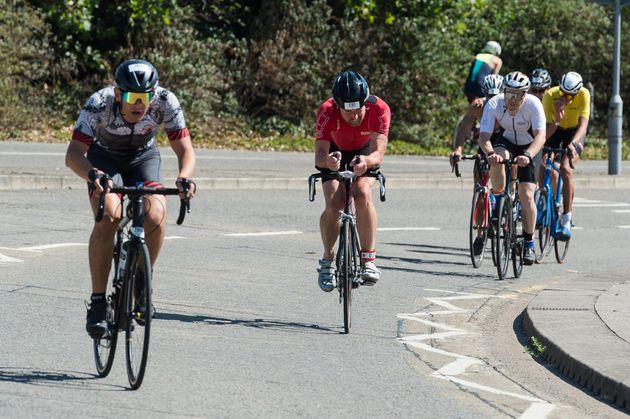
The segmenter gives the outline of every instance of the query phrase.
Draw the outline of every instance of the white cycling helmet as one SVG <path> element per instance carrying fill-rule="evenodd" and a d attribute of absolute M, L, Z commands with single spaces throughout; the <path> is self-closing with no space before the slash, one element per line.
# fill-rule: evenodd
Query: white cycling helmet
<path fill-rule="evenodd" d="M 509 88 L 519 90 L 526 92 L 529 90 L 531 84 L 529 79 L 524 73 L 517 71 L 508 74 L 505 78 L 504 85 L 505 83 L 505 88 Z"/>
<path fill-rule="evenodd" d="M 542 89 L 548 87 L 552 84 L 552 79 L 550 73 L 546 69 L 542 68 L 537 68 L 532 71 L 531 82 L 533 87 Z"/>
<path fill-rule="evenodd" d="M 492 96 L 497 95 L 503 92 L 504 88 L 504 79 L 502 75 L 496 74 L 490 74 L 485 77 L 482 84 L 482 92 L 487 96 Z"/>
<path fill-rule="evenodd" d="M 485 45 L 482 51 L 483 52 L 494 54 L 494 55 L 499 56 L 501 55 L 501 47 L 499 43 L 495 41 L 488 41 Z"/>
<path fill-rule="evenodd" d="M 562 76 L 560 83 L 560 88 L 564 93 L 576 95 L 583 86 L 583 82 L 582 78 L 579 73 L 573 72 L 568 72 Z"/>

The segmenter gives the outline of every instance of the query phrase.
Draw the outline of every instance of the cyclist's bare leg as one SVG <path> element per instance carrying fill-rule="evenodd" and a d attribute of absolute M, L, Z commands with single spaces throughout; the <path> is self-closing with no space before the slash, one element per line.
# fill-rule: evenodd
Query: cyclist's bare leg
<path fill-rule="evenodd" d="M 324 250 L 322 259 L 327 260 L 334 260 L 334 248 L 339 232 L 340 225 L 339 216 L 339 211 L 344 209 L 344 197 L 345 193 L 337 180 L 331 180 L 323 183 L 322 187 L 326 206 L 320 217 L 320 231 Z"/>
<path fill-rule="evenodd" d="M 568 156 L 564 155 L 563 158 L 561 168 L 561 174 L 563 182 L 563 201 L 564 213 L 572 212 L 572 205 L 574 193 L 574 186 L 572 180 L 574 170 L 570 167 L 569 163 Z M 579 161 L 579 155 L 575 154 L 572 159 L 573 166 Z"/>
<path fill-rule="evenodd" d="M 536 188 L 536 184 L 532 182 L 520 182 L 518 188 L 519 197 L 521 201 L 522 209 L 522 219 L 523 231 L 524 233 L 533 234 L 535 230 L 536 212 L 536 204 L 534 200 L 534 192 Z"/>
<path fill-rule="evenodd" d="M 145 197 L 145 218 L 144 222 L 145 234 L 145 239 L 151 260 L 151 265 L 154 266 L 163 243 L 165 234 L 166 206 L 166 197 L 162 195 L 153 195 Z"/>
<path fill-rule="evenodd" d="M 104 213 L 102 220 L 94 225 L 89 242 L 89 261 L 92 284 L 92 292 L 97 294 L 106 292 L 108 279 L 112 264 L 113 246 L 113 241 L 120 215 L 120 198 L 115 194 L 106 194 Z M 91 205 L 96 216 L 98 205 L 99 195 L 94 193 L 91 199 Z"/>
<path fill-rule="evenodd" d="M 353 189 L 356 212 L 357 220 L 357 229 L 361 243 L 361 249 L 366 249 L 370 250 L 375 249 L 376 241 L 377 215 L 372 200 L 372 186 L 374 182 L 374 178 L 359 178 L 354 184 Z"/>
<path fill-rule="evenodd" d="M 505 188 L 505 170 L 503 165 L 496 165 L 490 168 L 490 175 L 492 187 L 493 194 L 499 194 L 503 192 Z M 509 153 L 503 147 L 495 146 L 494 151 L 504 159 L 510 158 Z"/>

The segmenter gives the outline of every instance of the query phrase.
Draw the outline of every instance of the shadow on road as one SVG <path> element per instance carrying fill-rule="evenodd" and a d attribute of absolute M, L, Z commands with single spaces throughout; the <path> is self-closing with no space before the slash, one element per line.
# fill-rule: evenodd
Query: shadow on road
<path fill-rule="evenodd" d="M 0 382 L 9 382 L 51 387 L 79 387 L 84 388 L 86 380 L 99 377 L 95 374 L 90 374 L 82 372 L 66 371 L 51 371 L 15 368 L 0 367 Z M 122 386 L 120 389 L 124 389 Z"/>
<path fill-rule="evenodd" d="M 432 254 L 438 254 L 456 256 L 469 256 L 469 248 L 467 247 L 464 248 L 432 245 L 412 243 L 382 243 L 385 244 L 395 246 L 400 246 L 412 248 L 408 251 L 414 252 Z"/>
<path fill-rule="evenodd" d="M 198 322 L 218 326 L 233 325 L 264 329 L 303 332 L 314 332 L 339 333 L 339 329 L 333 329 L 314 324 L 307 324 L 303 323 L 268 319 L 259 318 L 251 319 L 234 319 L 202 315 L 178 313 L 172 313 L 158 312 L 155 319 L 193 323 Z"/>

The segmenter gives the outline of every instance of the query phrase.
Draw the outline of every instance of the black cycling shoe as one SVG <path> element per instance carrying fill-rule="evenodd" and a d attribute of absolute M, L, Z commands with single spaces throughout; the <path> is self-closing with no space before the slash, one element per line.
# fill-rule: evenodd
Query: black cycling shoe
<path fill-rule="evenodd" d="M 87 311 L 86 322 L 86 330 L 91 337 L 97 339 L 102 337 L 108 331 L 108 324 L 106 319 L 107 315 L 107 301 L 97 301 L 91 303 Z"/>

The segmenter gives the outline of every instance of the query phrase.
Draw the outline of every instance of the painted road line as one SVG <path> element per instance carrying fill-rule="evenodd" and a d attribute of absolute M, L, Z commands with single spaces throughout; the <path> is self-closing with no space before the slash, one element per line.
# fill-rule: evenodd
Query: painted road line
<path fill-rule="evenodd" d="M 383 227 L 381 228 L 377 228 L 377 231 L 438 231 L 441 229 L 437 227 Z"/>
<path fill-rule="evenodd" d="M 14 249 L 18 251 L 37 252 L 41 252 L 44 250 L 66 247 L 83 246 L 87 246 L 87 244 L 81 243 L 58 243 L 54 244 L 42 245 L 36 246 L 22 247 Z"/>
<path fill-rule="evenodd" d="M 23 262 L 23 260 L 11 257 L 0 253 L 0 264 L 3 263 L 18 263 Z"/>
<path fill-rule="evenodd" d="M 618 225 L 617 227 L 621 229 L 630 229 L 630 225 Z"/>
<path fill-rule="evenodd" d="M 236 233 L 222 234 L 222 236 L 237 237 L 244 237 L 251 236 L 255 237 L 260 236 L 269 236 L 286 235 L 290 235 L 303 234 L 303 231 L 298 231 L 292 230 L 290 231 L 263 232 L 241 233 Z"/>
<path fill-rule="evenodd" d="M 613 213 L 630 213 L 630 209 L 625 209 L 627 210 L 612 210 Z"/>

